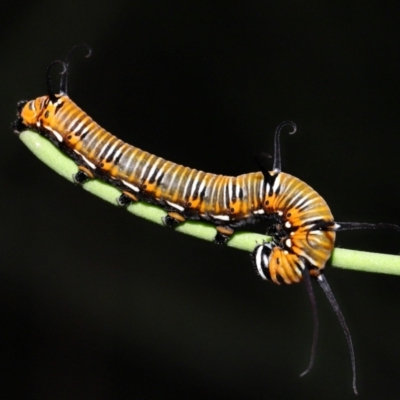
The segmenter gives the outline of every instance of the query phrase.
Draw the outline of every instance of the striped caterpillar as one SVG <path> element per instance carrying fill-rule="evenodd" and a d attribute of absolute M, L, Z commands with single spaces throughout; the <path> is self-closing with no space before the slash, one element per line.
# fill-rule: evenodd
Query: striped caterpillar
<path fill-rule="evenodd" d="M 67 91 L 68 65 L 75 46 L 64 62 L 56 61 L 49 66 L 46 76 L 48 94 L 30 101 L 18 102 L 17 118 L 12 127 L 17 134 L 27 127 L 44 135 L 77 163 L 79 171 L 75 176 L 76 183 L 84 183 L 87 179 L 97 178 L 109 183 L 123 191 L 117 202 L 123 207 L 131 202 L 142 201 L 157 205 L 166 211 L 163 221 L 165 225 L 173 228 L 187 220 L 202 220 L 216 227 L 215 243 L 225 244 L 237 228 L 265 220 L 269 225 L 267 233 L 272 239 L 256 246 L 252 254 L 253 262 L 260 276 L 277 284 L 283 283 L 288 284 L 300 282 L 304 278 L 314 312 L 314 338 L 309 365 L 303 375 L 313 367 L 318 324 L 315 318 L 315 301 L 309 276 L 316 279 L 326 294 L 343 328 L 349 348 L 353 373 L 353 388 L 356 393 L 355 357 L 349 330 L 335 298 L 322 271 L 333 250 L 336 232 L 340 230 L 386 228 L 400 230 L 399 226 L 391 224 L 379 224 L 336 222 L 325 200 L 311 187 L 299 179 L 281 171 L 280 136 L 283 127 L 290 126 L 296 132 L 296 125 L 289 121 L 280 124 L 275 132 L 273 169 L 233 177 L 207 173 L 167 161 L 122 141 L 101 127 L 69 98 Z M 61 64 L 64 69 L 61 79 L 59 93 L 54 93 L 50 79 L 50 71 L 55 64 Z"/>

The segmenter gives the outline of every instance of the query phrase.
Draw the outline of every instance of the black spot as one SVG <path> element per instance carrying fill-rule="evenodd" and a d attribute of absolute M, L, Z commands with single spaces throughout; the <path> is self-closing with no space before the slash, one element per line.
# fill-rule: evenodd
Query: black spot
<path fill-rule="evenodd" d="M 77 184 L 82 184 L 86 182 L 89 178 L 85 172 L 80 170 L 75 174 L 74 179 Z"/>
<path fill-rule="evenodd" d="M 117 165 L 118 165 L 119 162 L 123 154 L 121 152 L 115 160 L 114 159 L 114 164 Z"/>
<path fill-rule="evenodd" d="M 198 191 L 200 186 L 201 186 L 200 182 L 198 182 L 198 183 L 194 190 L 192 197 L 193 200 L 197 200 L 199 196 L 199 191 Z"/>
<path fill-rule="evenodd" d="M 118 204 L 121 206 L 126 206 L 131 204 L 132 203 L 132 199 L 128 196 L 124 194 L 121 194 L 117 200 Z"/>
<path fill-rule="evenodd" d="M 232 203 L 235 203 L 237 199 L 236 196 L 236 184 L 234 184 L 232 190 L 233 195 L 232 196 Z"/>
<path fill-rule="evenodd" d="M 244 189 L 240 188 L 239 193 L 239 199 L 242 200 L 243 198 L 243 190 Z"/>
<path fill-rule="evenodd" d="M 289 214 L 288 212 L 286 217 L 289 218 L 293 215 L 289 212 Z"/>
<path fill-rule="evenodd" d="M 72 137 L 72 135 L 68 135 L 67 138 L 69 141 Z"/>
<path fill-rule="evenodd" d="M 152 184 L 155 182 L 157 174 L 158 174 L 159 170 L 157 167 L 153 174 L 149 179 L 149 183 Z"/>
<path fill-rule="evenodd" d="M 231 236 L 226 235 L 219 232 L 217 232 L 213 240 L 213 242 L 219 245 L 223 245 L 227 243 L 229 240 Z"/>
<path fill-rule="evenodd" d="M 157 185 L 161 185 L 159 184 L 161 183 L 163 179 L 165 174 L 160 174 L 162 175 L 158 178 L 157 183 Z"/>
<path fill-rule="evenodd" d="M 266 200 L 265 203 L 266 206 L 270 205 L 269 204 L 269 200 Z"/>
<path fill-rule="evenodd" d="M 198 197 L 198 193 L 197 188 L 193 194 L 192 198 L 194 201 L 197 200 Z"/>
<path fill-rule="evenodd" d="M 273 175 L 272 177 L 271 175 L 267 181 L 270 186 L 270 191 L 269 189 L 268 195 L 270 198 L 273 194 L 273 186 L 276 179 L 278 175 Z"/>
<path fill-rule="evenodd" d="M 179 221 L 172 217 L 168 214 L 166 216 L 162 218 L 162 221 L 164 224 L 166 226 L 173 229 L 174 228 L 175 228 L 179 225 Z"/>
<path fill-rule="evenodd" d="M 44 115 L 44 118 L 48 118 L 49 116 L 49 111 L 47 110 Z"/>

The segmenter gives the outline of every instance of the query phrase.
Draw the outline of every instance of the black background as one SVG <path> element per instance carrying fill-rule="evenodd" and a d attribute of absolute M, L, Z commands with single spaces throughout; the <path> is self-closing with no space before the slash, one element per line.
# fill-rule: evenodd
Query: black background
<path fill-rule="evenodd" d="M 399 222 L 399 195 L 399 10 L 398 2 L 362 2 L 172 1 L 61 1 L 11 2 L 1 4 L 1 158 L 2 206 L 0 298 L 1 365 L 0 390 L 1 398 L 74 399 L 288 399 L 353 398 L 349 357 L 342 331 L 322 292 L 316 290 L 321 327 L 316 364 L 312 372 L 302 379 L 297 376 L 307 366 L 312 332 L 311 312 L 304 285 L 279 287 L 263 282 L 255 273 L 246 252 L 223 248 L 151 224 L 105 203 L 62 179 L 31 155 L 9 128 L 17 101 L 45 95 L 45 70 L 51 61 L 64 58 L 74 43 L 90 43 L 94 53 L 89 60 L 77 54 L 71 65 L 69 93 L 73 100 L 108 130 L 132 144 L 170 160 L 206 171 L 235 175 L 259 169 L 253 157 L 263 151 L 272 152 L 273 131 L 278 123 L 289 118 L 298 124 L 298 134 L 283 138 L 283 169 L 310 184 L 326 199 L 338 221 Z M 360 399 L 399 398 L 400 336 L 400 277 L 344 271 L 328 267 L 326 275 L 346 317 L 355 345 Z M 395 232 L 353 232 L 338 234 L 337 246 L 398 254 L 400 235 Z"/>

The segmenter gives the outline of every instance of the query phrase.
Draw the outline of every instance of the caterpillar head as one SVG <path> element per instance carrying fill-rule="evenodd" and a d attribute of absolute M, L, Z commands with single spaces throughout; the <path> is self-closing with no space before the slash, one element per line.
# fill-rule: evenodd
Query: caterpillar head
<path fill-rule="evenodd" d="M 14 132 L 18 134 L 26 128 L 30 128 L 36 130 L 40 126 L 39 119 L 43 114 L 45 108 L 49 100 L 49 96 L 43 96 L 36 99 L 29 101 L 24 100 L 18 102 L 17 107 L 17 119 L 13 122 L 12 127 Z"/>
<path fill-rule="evenodd" d="M 67 56 L 64 62 L 57 60 L 52 62 L 47 69 L 46 76 L 47 95 L 35 99 L 30 101 L 20 101 L 18 104 L 17 119 L 12 125 L 14 132 L 18 134 L 25 128 L 29 128 L 43 133 L 56 143 L 64 141 L 56 122 L 56 114 L 68 97 L 67 93 L 68 65 L 71 57 L 77 48 L 81 47 L 85 47 L 87 51 L 86 57 L 91 56 L 91 48 L 85 44 L 79 44 L 74 46 Z M 62 66 L 60 85 L 58 92 L 60 94 L 56 94 L 52 87 L 50 74 L 55 65 Z M 41 131 L 44 127 L 44 132 Z"/>
<path fill-rule="evenodd" d="M 50 101 L 49 96 L 42 96 L 33 100 L 25 102 L 21 108 L 18 102 L 18 107 L 19 115 L 21 119 L 23 124 L 27 127 L 34 128 L 39 127 L 41 124 L 40 120 L 42 116 L 46 113 L 46 110 Z"/>
<path fill-rule="evenodd" d="M 42 96 L 30 101 L 18 102 L 17 120 L 13 124 L 13 128 L 16 133 L 20 132 L 25 128 L 29 128 L 43 133 L 56 142 L 62 142 L 63 138 L 56 128 L 56 113 L 63 103 L 67 96 L 63 95 L 56 95 L 53 101 L 50 96 Z"/>

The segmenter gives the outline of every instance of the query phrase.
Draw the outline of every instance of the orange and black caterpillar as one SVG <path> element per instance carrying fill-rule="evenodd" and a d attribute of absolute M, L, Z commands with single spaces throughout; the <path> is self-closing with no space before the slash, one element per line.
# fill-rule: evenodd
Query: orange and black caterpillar
<path fill-rule="evenodd" d="M 73 102 L 67 95 L 68 62 L 76 46 L 64 62 L 57 61 L 52 63 L 47 70 L 47 85 L 48 95 L 29 101 L 18 102 L 17 119 L 12 126 L 16 134 L 26 128 L 37 130 L 78 163 L 79 171 L 75 177 L 76 182 L 81 183 L 90 178 L 98 178 L 112 184 L 123 192 L 117 201 L 123 206 L 133 201 L 143 201 L 158 205 L 167 212 L 163 220 L 166 225 L 172 227 L 187 220 L 204 220 L 216 226 L 215 242 L 222 244 L 229 240 L 235 228 L 260 221 L 266 221 L 270 224 L 267 232 L 272 240 L 256 246 L 252 254 L 253 261 L 260 276 L 277 284 L 300 282 L 304 276 L 314 313 L 314 339 L 310 362 L 306 372 L 310 370 L 314 362 L 317 328 L 314 298 L 309 276 L 316 278 L 332 305 L 344 330 L 350 351 L 353 373 L 353 388 L 356 393 L 355 363 L 353 347 L 349 330 L 325 277 L 322 272 L 333 250 L 336 231 L 349 229 L 382 228 L 400 229 L 397 225 L 387 224 L 347 223 L 335 222 L 327 203 L 316 191 L 299 179 L 281 171 L 280 145 L 279 140 L 282 128 L 289 124 L 295 133 L 296 125 L 292 122 L 285 122 L 279 125 L 275 133 L 273 169 L 232 177 L 207 173 L 179 165 L 148 153 L 122 141 L 101 127 Z M 57 62 L 64 67 L 59 94 L 53 92 L 50 80 L 50 69 Z"/>

